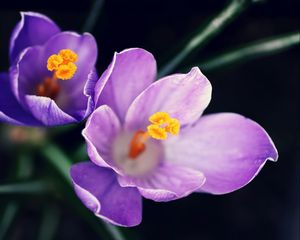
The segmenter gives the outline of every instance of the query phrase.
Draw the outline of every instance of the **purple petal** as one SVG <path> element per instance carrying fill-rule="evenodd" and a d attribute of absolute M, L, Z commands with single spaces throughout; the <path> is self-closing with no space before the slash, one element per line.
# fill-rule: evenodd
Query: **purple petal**
<path fill-rule="evenodd" d="M 73 98 L 80 96 L 79 94 L 83 95 L 83 89 L 87 82 L 89 74 L 94 68 L 97 59 L 97 55 L 98 51 L 96 41 L 92 35 L 88 33 L 84 33 L 82 36 L 74 32 L 63 32 L 52 37 L 45 45 L 44 48 L 44 55 L 41 64 L 46 68 L 47 63 L 47 59 L 53 54 L 57 54 L 61 49 L 70 49 L 74 51 L 78 56 L 78 60 L 75 64 L 77 65 L 77 70 L 74 76 L 71 80 L 67 81 L 61 81 L 62 90 L 66 93 L 72 93 Z"/>
<path fill-rule="evenodd" d="M 173 118 L 177 118 L 181 123 L 183 125 L 194 122 L 196 120 L 200 117 L 202 113 L 209 103 L 211 98 L 211 84 L 198 68 L 194 68 L 187 74 L 179 74 L 168 76 L 152 84 L 136 98 L 130 106 L 125 119 L 125 128 L 129 130 L 145 129 L 149 123 L 148 119 L 153 113 L 162 111 L 169 113 Z"/>
<path fill-rule="evenodd" d="M 49 126 L 62 125 L 76 122 L 78 121 L 60 109 L 53 100 L 47 97 L 43 97 L 31 95 L 27 95 L 25 98 L 26 103 L 31 112 L 35 118 L 42 122 L 44 125 Z"/>
<path fill-rule="evenodd" d="M 53 54 L 57 54 L 61 49 L 65 49 L 67 48 L 73 50 L 78 56 L 78 61 L 76 62 L 77 70 L 73 78 L 67 81 L 60 81 L 61 91 L 56 101 L 59 107 L 70 115 L 77 118 L 79 120 L 81 120 L 91 112 L 86 110 L 91 107 L 92 102 L 93 104 L 93 92 L 84 90 L 91 87 L 91 83 L 95 84 L 97 75 L 94 69 L 98 51 L 96 42 L 93 36 L 88 33 L 82 35 L 72 32 L 63 32 L 56 35 L 45 44 L 44 51 L 44 55 L 41 61 L 43 66 L 46 66 L 48 57 Z"/>
<path fill-rule="evenodd" d="M 31 47 L 27 48 L 19 55 L 15 65 L 12 65 L 10 69 L 11 87 L 14 94 L 22 106 L 23 105 L 26 109 L 26 105 L 24 101 L 26 94 L 36 95 L 36 88 L 38 84 L 42 82 L 46 76 L 50 76 L 45 64 L 41 64 L 43 61 L 43 51 L 42 47 L 38 46 L 36 47 Z"/>
<path fill-rule="evenodd" d="M 31 114 L 24 110 L 22 106 L 20 105 L 11 91 L 9 75 L 6 73 L 0 73 L 0 80 L 1 84 L 0 91 L 0 121 L 16 125 L 22 125 L 39 126 L 42 124 L 36 120 Z"/>
<path fill-rule="evenodd" d="M 76 193 L 86 207 L 95 213 L 95 215 L 111 223 L 122 226 L 130 227 L 140 224 L 142 217 L 142 199 L 140 194 L 136 188 L 124 188 L 119 185 L 115 173 L 109 169 L 99 167 L 90 162 L 84 162 L 73 165 L 70 171 Z"/>
<path fill-rule="evenodd" d="M 159 202 L 163 201 L 164 202 L 173 200 L 184 197 L 195 191 L 201 187 L 204 183 L 205 179 L 204 175 L 200 172 L 195 170 L 172 164 L 164 164 L 155 169 L 152 174 L 143 178 L 139 177 L 121 176 L 117 177 L 121 186 L 126 187 L 137 187 L 142 195 L 143 197 L 154 200 Z"/>
<path fill-rule="evenodd" d="M 222 194 L 234 191 L 248 184 L 259 172 L 266 162 L 268 160 L 276 161 L 278 157 L 277 151 L 271 139 L 263 128 L 253 121 L 237 114 L 231 113 L 219 113 L 202 117 L 194 126 L 184 129 L 177 138 L 173 138 L 165 142 L 165 147 L 167 158 L 170 162 L 180 164 L 203 172 L 206 178 L 206 182 L 201 188 L 202 191 L 209 192 L 215 194 Z"/>
<path fill-rule="evenodd" d="M 67 81 L 59 81 L 60 88 L 60 92 L 58 96 L 55 100 L 55 104 L 64 112 L 76 121 L 80 121 L 84 118 L 89 115 L 94 106 L 93 101 L 93 96 L 94 92 L 91 90 L 95 85 L 97 77 L 94 67 L 97 55 L 97 47 L 94 38 L 89 34 L 79 35 L 75 33 L 67 32 L 57 34 L 53 37 L 43 46 L 30 47 L 23 51 L 20 55 L 16 65 L 12 66 L 10 71 L 12 82 L 12 88 L 15 95 L 19 101 L 25 108 L 27 107 L 25 99 L 25 95 L 36 95 L 36 87 L 47 77 L 51 77 L 52 73 L 47 70 L 47 59 L 51 54 L 56 53 L 65 48 L 70 48 L 78 54 L 77 70 L 73 78 Z M 44 116 L 41 116 L 37 119 L 44 118 Z"/>
<path fill-rule="evenodd" d="M 156 62 L 152 54 L 142 49 L 134 48 L 125 50 L 120 53 L 115 53 L 113 60 L 109 67 L 103 74 L 96 85 L 95 94 L 95 100 L 96 106 L 98 106 L 106 104 L 111 107 L 123 123 L 125 115 L 130 104 L 136 97 L 139 94 L 155 80 L 156 74 Z"/>
<path fill-rule="evenodd" d="M 53 100 L 47 97 L 35 96 L 35 89 L 37 85 L 43 78 L 47 73 L 46 67 L 40 64 L 43 58 L 43 48 L 39 46 L 27 48 L 20 54 L 18 63 L 10 69 L 10 74 L 12 82 L 12 89 L 17 99 L 24 109 L 28 109 L 34 117 L 44 125 L 49 126 L 68 124 L 68 123 L 77 122 L 77 119 L 65 112 L 60 108 L 57 105 Z"/>
<path fill-rule="evenodd" d="M 14 29 L 10 41 L 10 59 L 12 64 L 21 51 L 27 47 L 36 45 L 40 45 L 44 43 L 51 37 L 56 34 L 60 32 L 59 27 L 50 19 L 44 15 L 38 13 L 30 12 L 21 12 L 21 19 Z"/>
<path fill-rule="evenodd" d="M 83 115 L 83 119 L 87 118 L 93 111 L 95 109 L 94 96 L 94 92 L 95 86 L 98 80 L 98 76 L 96 70 L 94 69 L 89 73 L 87 81 L 84 87 L 84 95 L 88 98 L 86 111 L 85 111 Z"/>
<path fill-rule="evenodd" d="M 87 146 L 88 154 L 91 160 L 96 164 L 100 166 L 105 167 L 112 168 L 117 171 L 115 164 L 113 163 L 111 153 L 112 144 L 114 139 L 120 131 L 121 127 L 118 118 L 111 108 L 106 105 L 103 105 L 95 110 L 91 115 L 87 121 L 86 126 L 82 132 L 82 134 L 87 142 Z"/>

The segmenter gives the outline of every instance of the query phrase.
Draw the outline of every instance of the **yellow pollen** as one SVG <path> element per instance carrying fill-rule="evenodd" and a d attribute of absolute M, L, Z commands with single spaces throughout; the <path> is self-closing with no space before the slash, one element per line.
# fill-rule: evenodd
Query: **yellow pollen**
<path fill-rule="evenodd" d="M 48 58 L 47 65 L 47 69 L 50 71 L 57 70 L 59 66 L 59 65 L 63 63 L 63 58 L 61 56 L 54 54 L 52 55 Z"/>
<path fill-rule="evenodd" d="M 163 128 L 160 127 L 160 126 L 153 124 L 152 124 L 147 127 L 148 134 L 153 138 L 159 140 L 163 140 L 167 139 L 167 131 Z"/>
<path fill-rule="evenodd" d="M 170 115 L 168 113 L 162 112 L 157 112 L 155 113 L 149 117 L 149 121 L 154 124 L 160 125 L 163 124 L 168 124 L 171 119 Z"/>
<path fill-rule="evenodd" d="M 55 73 L 57 78 L 61 79 L 62 80 L 67 80 L 72 78 L 77 69 L 77 67 L 74 63 L 70 62 L 68 64 L 64 64 L 59 66 L 59 67 Z"/>
<path fill-rule="evenodd" d="M 165 129 L 165 130 L 173 135 L 178 135 L 180 130 L 180 124 L 179 120 L 178 120 L 174 118 L 172 118 L 169 123 L 170 124 L 166 126 Z"/>
<path fill-rule="evenodd" d="M 157 112 L 155 113 L 149 117 L 149 121 L 153 124 L 148 125 L 147 130 L 148 134 L 153 138 L 156 139 L 163 140 L 167 139 L 168 135 L 167 133 L 169 133 L 173 135 L 178 135 L 180 130 L 180 124 L 179 120 L 175 118 L 171 118 L 169 114 L 165 112 Z"/>
<path fill-rule="evenodd" d="M 77 67 L 75 63 L 78 59 L 78 57 L 76 53 L 69 49 L 63 49 L 57 54 L 59 55 L 54 54 L 49 57 L 47 61 L 47 69 L 50 71 L 55 71 L 55 76 L 59 79 L 63 80 L 67 80 L 71 79 L 74 75 L 77 69 Z"/>
<path fill-rule="evenodd" d="M 64 61 L 65 62 L 67 63 L 72 62 L 76 62 L 78 58 L 77 54 L 71 50 L 69 49 L 64 49 L 60 50 L 60 51 L 58 55 L 62 57 Z"/>

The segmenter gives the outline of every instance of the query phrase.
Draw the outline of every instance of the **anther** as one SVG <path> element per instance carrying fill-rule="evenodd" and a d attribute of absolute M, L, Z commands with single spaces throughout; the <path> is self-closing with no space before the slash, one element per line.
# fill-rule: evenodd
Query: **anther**
<path fill-rule="evenodd" d="M 49 71 L 53 71 L 56 76 L 56 78 L 63 80 L 67 80 L 71 79 L 74 75 L 77 69 L 77 67 L 74 62 L 78 61 L 78 57 L 76 53 L 69 49 L 62 49 L 58 54 L 54 54 L 49 57 L 47 61 L 47 68 Z"/>

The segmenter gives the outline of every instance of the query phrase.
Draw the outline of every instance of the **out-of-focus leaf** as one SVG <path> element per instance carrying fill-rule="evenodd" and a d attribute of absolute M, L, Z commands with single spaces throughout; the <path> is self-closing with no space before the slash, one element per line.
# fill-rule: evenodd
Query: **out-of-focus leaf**
<path fill-rule="evenodd" d="M 230 23 L 246 9 L 251 3 L 257 1 L 241 0 L 232 0 L 221 12 L 214 17 L 212 19 L 205 27 L 200 29 L 187 43 L 183 49 L 170 61 L 164 66 L 160 69 L 158 76 L 161 77 L 166 75 L 172 72 L 189 54 L 196 50 L 198 50 L 203 47 L 207 44 L 209 40 L 219 33 Z"/>
<path fill-rule="evenodd" d="M 300 44 L 300 36 L 299 32 L 295 32 L 287 34 L 273 37 L 257 41 L 235 49 L 230 50 L 197 64 L 201 69 L 208 71 L 227 66 L 230 64 L 237 64 L 256 58 L 266 56 L 280 52 L 292 47 Z"/>
<path fill-rule="evenodd" d="M 82 29 L 84 33 L 85 32 L 91 32 L 93 29 L 101 12 L 102 6 L 103 8 L 104 0 L 94 0 L 94 2 L 90 9 L 89 16 L 88 16 Z"/>
<path fill-rule="evenodd" d="M 0 195 L 9 194 L 38 194 L 45 193 L 49 191 L 49 185 L 43 180 L 37 180 L 33 181 L 30 181 L 17 183 L 13 183 L 0 185 Z"/>
<path fill-rule="evenodd" d="M 15 202 L 12 202 L 5 206 L 5 209 L 0 219 L 0 240 L 4 240 L 9 228 L 11 225 L 19 209 L 19 204 Z"/>
<path fill-rule="evenodd" d="M 38 238 L 40 240 L 50 240 L 55 239 L 55 234 L 59 223 L 60 213 L 59 209 L 54 205 L 49 205 L 51 204 L 47 205 L 43 212 L 43 216 L 40 227 Z"/>

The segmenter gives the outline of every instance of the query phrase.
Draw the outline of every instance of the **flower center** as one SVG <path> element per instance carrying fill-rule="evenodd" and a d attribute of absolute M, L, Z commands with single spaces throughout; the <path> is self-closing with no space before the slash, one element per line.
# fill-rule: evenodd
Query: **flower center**
<path fill-rule="evenodd" d="M 58 80 L 54 74 L 53 77 L 46 77 L 43 82 L 38 85 L 36 89 L 37 95 L 40 96 L 48 97 L 52 99 L 55 99 L 57 96 L 60 90 L 60 87 L 58 83 Z"/>
<path fill-rule="evenodd" d="M 36 89 L 37 95 L 40 96 L 51 97 L 49 98 L 55 99 L 59 93 L 60 87 L 58 83 L 58 79 L 67 80 L 71 79 L 74 75 L 77 69 L 75 62 L 77 61 L 78 57 L 76 53 L 69 49 L 61 49 L 58 54 L 54 54 L 49 57 L 47 61 L 47 69 L 53 73 L 52 77 L 46 77 L 43 82 L 38 85 Z"/>
<path fill-rule="evenodd" d="M 144 152 L 146 147 L 145 143 L 151 137 L 158 140 L 166 140 L 168 136 L 168 132 L 169 133 L 173 135 L 178 135 L 180 130 L 180 124 L 179 120 L 175 118 L 171 118 L 169 114 L 165 112 L 157 112 L 155 113 L 149 117 L 149 121 L 152 123 L 147 126 L 147 131 L 143 131 L 139 130 L 134 134 L 130 143 L 130 148 L 128 154 L 128 156 L 132 159 L 133 159 L 137 158 L 140 154 Z"/>
<path fill-rule="evenodd" d="M 121 132 L 115 139 L 112 146 L 113 151 L 112 152 L 112 158 L 117 167 L 126 175 L 131 176 L 138 177 L 142 177 L 147 175 L 153 171 L 163 158 L 163 153 L 164 155 L 163 149 L 159 141 L 151 141 L 151 138 L 146 142 L 144 147 L 145 151 L 141 152 L 134 160 L 128 156 L 128 150 L 130 147 L 130 143 L 133 138 L 134 133 L 128 132 Z"/>

